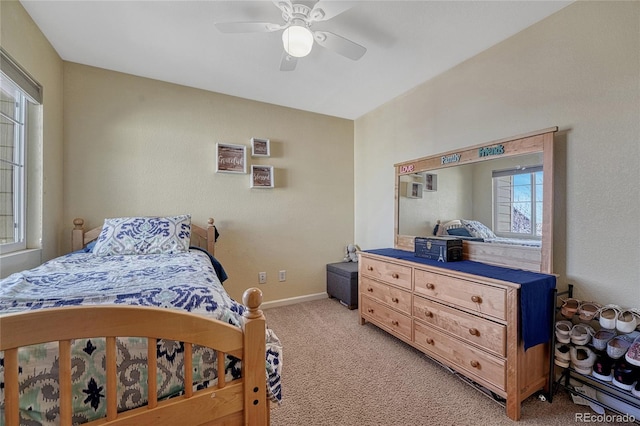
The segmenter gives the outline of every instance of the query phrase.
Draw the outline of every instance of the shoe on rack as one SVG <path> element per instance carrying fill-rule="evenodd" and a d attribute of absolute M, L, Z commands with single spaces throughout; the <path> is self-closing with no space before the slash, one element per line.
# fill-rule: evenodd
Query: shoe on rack
<path fill-rule="evenodd" d="M 586 375 L 592 374 L 592 368 L 595 362 L 596 358 L 596 354 L 589 348 L 585 346 L 570 346 L 571 367 L 579 373 Z"/>
<path fill-rule="evenodd" d="M 611 358 L 616 359 L 622 358 L 626 353 L 636 338 L 640 337 L 640 332 L 634 330 L 634 332 L 617 336 L 610 340 L 607 344 L 607 353 Z"/>
<path fill-rule="evenodd" d="M 635 366 L 640 366 L 640 337 L 637 337 L 633 342 L 625 354 L 625 358 L 627 362 Z M 639 381 L 640 383 L 640 378 Z"/>
<path fill-rule="evenodd" d="M 561 313 L 565 318 L 570 319 L 575 315 L 578 310 L 580 304 L 579 300 L 572 298 L 563 299 L 563 304 L 561 308 Z"/>
<path fill-rule="evenodd" d="M 638 380 L 633 388 L 632 387 L 631 393 L 638 398 L 640 398 L 640 379 L 638 379 Z"/>
<path fill-rule="evenodd" d="M 621 360 L 616 362 L 614 369 L 614 376 L 612 382 L 615 386 L 625 390 L 632 390 L 636 381 L 635 378 L 637 374 L 637 369 L 633 366 L 629 364 L 624 360 Z"/>
<path fill-rule="evenodd" d="M 616 324 L 618 315 L 621 309 L 618 305 L 605 305 L 599 309 L 596 315 L 599 319 L 600 327 L 607 329 L 616 329 Z"/>
<path fill-rule="evenodd" d="M 563 320 L 561 321 L 557 321 L 555 325 L 555 331 L 558 342 L 563 343 L 569 343 L 571 340 L 570 335 L 573 325 L 570 321 Z"/>
<path fill-rule="evenodd" d="M 570 334 L 570 338 L 571 342 L 575 345 L 582 346 L 588 344 L 595 332 L 592 327 L 584 324 L 578 324 L 573 326 Z"/>
<path fill-rule="evenodd" d="M 601 307 L 601 305 L 594 302 L 582 302 L 578 309 L 579 319 L 581 322 L 588 323 L 593 320 Z"/>
<path fill-rule="evenodd" d="M 556 365 L 565 368 L 569 368 L 571 360 L 570 351 L 570 345 L 561 343 L 556 345 L 555 350 L 555 357 L 554 361 Z"/>
<path fill-rule="evenodd" d="M 592 344 L 595 349 L 601 351 L 606 350 L 608 342 L 616 336 L 615 331 L 611 330 L 603 329 L 599 329 L 592 337 Z"/>
<path fill-rule="evenodd" d="M 609 357 L 606 353 L 602 353 L 597 356 L 592 368 L 592 376 L 600 380 L 607 382 L 611 382 L 613 378 L 613 368 L 614 360 Z"/>
<path fill-rule="evenodd" d="M 619 332 L 624 333 L 629 333 L 634 331 L 639 322 L 640 313 L 635 309 L 628 309 L 619 311 L 616 321 L 616 328 Z"/>

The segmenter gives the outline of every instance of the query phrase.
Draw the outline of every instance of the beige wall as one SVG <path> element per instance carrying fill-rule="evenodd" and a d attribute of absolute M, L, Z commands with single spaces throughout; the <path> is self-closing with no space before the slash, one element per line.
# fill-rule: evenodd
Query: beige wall
<path fill-rule="evenodd" d="M 554 265 L 560 275 L 559 287 L 566 288 L 567 282 L 576 284 L 577 297 L 628 306 L 638 306 L 640 302 L 640 168 L 640 2 L 577 2 L 522 32 L 358 119 L 355 126 L 356 240 L 363 248 L 391 247 L 393 243 L 393 201 L 394 163 L 554 126 L 560 129 L 555 139 L 556 175 Z"/>
<path fill-rule="evenodd" d="M 58 255 L 61 249 L 64 225 L 62 217 L 63 189 L 62 175 L 63 139 L 62 109 L 63 95 L 62 91 L 63 71 L 63 62 L 18 1 L 4 0 L 0 2 L 0 43 L 5 50 L 43 86 L 43 104 L 41 108 L 41 118 L 36 121 L 35 128 L 30 128 L 28 151 L 29 160 L 27 182 L 29 195 L 27 200 L 29 213 L 27 243 L 29 248 L 42 249 L 42 259 L 49 259 Z M 2 276 L 15 267 L 19 269 L 36 266 L 40 260 L 40 252 L 35 256 L 25 257 L 21 260 L 16 260 L 14 255 L 2 260 Z"/>
<path fill-rule="evenodd" d="M 204 224 L 213 215 L 221 235 L 215 253 L 231 277 L 225 286 L 232 297 L 239 299 L 245 289 L 258 284 L 258 272 L 267 271 L 268 283 L 261 286 L 265 302 L 325 292 L 325 264 L 342 260 L 345 244 L 352 242 L 354 231 L 353 176 L 353 121 L 294 110 L 72 63 L 64 62 L 64 184 L 65 192 L 64 217 L 69 230 L 74 217 L 84 217 L 90 227 L 100 226 L 104 217 L 190 213 L 194 223 Z M 250 174 L 223 174 L 215 172 L 216 141 L 248 146 L 248 163 L 275 166 L 275 189 L 250 189 Z M 250 158 L 250 137 L 271 139 L 271 158 Z M 278 270 L 287 270 L 287 282 L 278 282 Z"/>

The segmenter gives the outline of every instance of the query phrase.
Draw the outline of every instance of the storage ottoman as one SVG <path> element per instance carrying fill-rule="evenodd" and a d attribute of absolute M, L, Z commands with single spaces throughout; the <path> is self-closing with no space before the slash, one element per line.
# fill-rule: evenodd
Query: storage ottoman
<path fill-rule="evenodd" d="M 341 262 L 326 265 L 327 281 L 327 292 L 330 297 L 337 298 L 339 301 L 350 309 L 355 309 L 358 305 L 358 263 L 352 262 Z"/>

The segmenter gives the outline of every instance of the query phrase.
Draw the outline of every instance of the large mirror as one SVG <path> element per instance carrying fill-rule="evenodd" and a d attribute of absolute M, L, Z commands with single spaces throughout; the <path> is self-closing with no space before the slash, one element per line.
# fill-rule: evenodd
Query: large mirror
<path fill-rule="evenodd" d="M 414 251 L 414 237 L 448 236 L 463 239 L 464 258 L 497 265 L 548 273 L 552 273 L 553 167 L 553 133 L 557 131 L 556 127 L 540 131 L 396 164 L 396 195 L 395 248 Z"/>

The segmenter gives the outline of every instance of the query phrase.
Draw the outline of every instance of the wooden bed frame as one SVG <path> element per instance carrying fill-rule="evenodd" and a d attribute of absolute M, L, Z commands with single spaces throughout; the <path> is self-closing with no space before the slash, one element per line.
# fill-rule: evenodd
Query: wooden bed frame
<path fill-rule="evenodd" d="M 106 338 L 106 365 L 107 379 L 106 394 L 107 416 L 85 424 L 89 425 L 139 425 L 143 424 L 190 425 L 269 425 L 269 406 L 267 398 L 265 361 L 266 347 L 266 320 L 260 308 L 262 293 L 258 288 L 250 288 L 244 292 L 242 303 L 249 308 L 244 315 L 244 328 L 240 329 L 220 321 L 185 312 L 149 307 L 103 305 L 45 309 L 0 316 L 0 351 L 4 351 L 5 407 L 5 425 L 10 426 L 19 425 L 18 348 L 49 342 L 59 342 L 60 425 L 70 425 L 72 417 L 72 387 L 71 340 L 83 338 Z M 156 369 L 156 339 L 167 339 L 184 342 L 185 350 L 184 383 L 192 383 L 192 346 L 198 345 L 214 349 L 218 355 L 218 365 L 224 365 L 225 353 L 242 359 L 242 378 L 225 384 L 224 374 L 219 375 L 217 386 L 192 392 L 192 386 L 185 386 L 185 395 L 158 402 L 155 375 L 149 374 L 148 405 L 118 413 L 116 393 L 117 374 L 116 367 L 116 337 L 148 337 L 148 367 L 151 372 Z M 75 250 L 96 238 L 100 232 L 98 228 L 85 233 L 82 219 L 74 219 L 73 246 Z M 213 219 L 209 219 L 207 228 L 192 227 L 193 234 L 205 239 L 213 255 Z"/>

